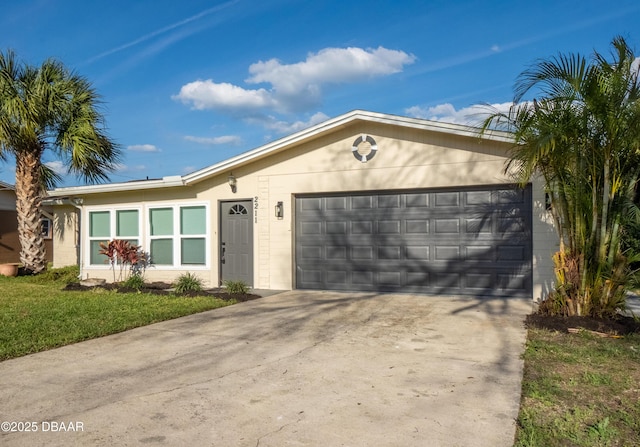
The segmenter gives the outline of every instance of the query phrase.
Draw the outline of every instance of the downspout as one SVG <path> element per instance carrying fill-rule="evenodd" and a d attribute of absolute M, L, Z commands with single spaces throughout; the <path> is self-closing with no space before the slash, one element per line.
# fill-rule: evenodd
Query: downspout
<path fill-rule="evenodd" d="M 79 270 L 79 274 L 78 276 L 81 281 L 83 278 L 83 265 L 84 265 L 82 241 L 82 226 L 83 206 L 83 198 L 74 198 L 69 200 L 69 203 L 77 209 L 79 210 L 75 226 L 76 234 L 76 247 L 78 255 Z"/>

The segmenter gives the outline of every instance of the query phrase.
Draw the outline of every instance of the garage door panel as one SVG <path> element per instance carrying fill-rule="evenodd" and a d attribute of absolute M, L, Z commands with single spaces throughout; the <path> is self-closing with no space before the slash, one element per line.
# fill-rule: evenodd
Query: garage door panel
<path fill-rule="evenodd" d="M 429 207 L 430 202 L 428 193 L 415 193 L 413 194 L 406 194 L 405 197 L 406 203 L 406 207 L 410 210 L 413 208 L 424 208 Z"/>
<path fill-rule="evenodd" d="M 458 261 L 460 258 L 460 247 L 458 246 L 437 245 L 435 248 L 435 255 L 434 260 L 439 261 L 451 262 L 452 261 Z"/>
<path fill-rule="evenodd" d="M 435 199 L 434 203 L 436 208 L 449 207 L 458 207 L 460 203 L 460 196 L 459 192 L 438 192 L 433 194 Z"/>
<path fill-rule="evenodd" d="M 347 221 L 327 221 L 325 229 L 326 233 L 330 235 L 347 235 Z"/>
<path fill-rule="evenodd" d="M 435 219 L 435 234 L 459 234 L 460 230 L 460 224 L 459 219 L 444 218 Z"/>
<path fill-rule="evenodd" d="M 342 270 L 338 271 L 332 270 L 328 270 L 326 273 L 326 281 L 334 284 L 339 285 L 338 284 L 346 286 L 348 285 L 348 273 Z"/>
<path fill-rule="evenodd" d="M 406 245 L 405 248 L 406 258 L 407 260 L 428 261 L 430 258 L 430 245 Z"/>
<path fill-rule="evenodd" d="M 467 261 L 488 262 L 494 262 L 496 257 L 494 247 L 490 245 L 475 245 L 473 246 L 465 246 L 465 260 Z"/>
<path fill-rule="evenodd" d="M 370 196 L 357 196 L 351 198 L 351 206 L 353 210 L 360 209 L 373 209 L 373 201 L 374 197 Z"/>
<path fill-rule="evenodd" d="M 377 194 L 361 194 L 320 197 L 296 197 L 296 284 L 298 288 L 313 288 L 341 290 L 394 291 L 419 292 L 430 294 L 462 294 L 504 296 L 530 296 L 532 287 L 531 214 L 531 191 L 500 187 L 462 188 L 456 190 L 430 190 Z"/>
<path fill-rule="evenodd" d="M 347 247 L 343 246 L 326 246 L 326 259 L 331 261 L 336 260 L 347 260 Z"/>
<path fill-rule="evenodd" d="M 362 234 L 373 234 L 374 228 L 373 221 L 368 220 L 366 221 L 351 221 L 350 233 L 355 235 Z"/>
<path fill-rule="evenodd" d="M 402 259 L 402 247 L 398 245 L 399 246 L 377 246 L 377 258 L 380 260 L 398 260 Z"/>
<path fill-rule="evenodd" d="M 389 208 L 400 208 L 400 204 L 401 196 L 396 194 L 391 195 L 379 195 L 377 198 L 377 204 L 378 208 L 388 209 Z"/>
<path fill-rule="evenodd" d="M 401 224 L 400 220 L 379 220 L 377 228 L 379 234 L 399 234 L 400 232 Z"/>
<path fill-rule="evenodd" d="M 469 191 L 463 193 L 464 200 L 464 204 L 468 207 L 488 207 L 492 205 L 492 199 L 493 195 L 491 191 Z"/>

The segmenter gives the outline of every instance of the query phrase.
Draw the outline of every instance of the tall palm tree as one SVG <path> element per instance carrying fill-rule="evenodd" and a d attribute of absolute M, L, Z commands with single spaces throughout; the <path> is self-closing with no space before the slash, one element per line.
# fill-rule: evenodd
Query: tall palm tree
<path fill-rule="evenodd" d="M 596 51 L 590 59 L 578 54 L 562 55 L 538 62 L 519 76 L 516 83 L 514 103 L 508 113 L 492 113 L 485 122 L 483 130 L 496 126 L 505 126 L 514 133 L 517 144 L 512 151 L 508 169 L 514 169 L 519 182 L 526 183 L 536 174 L 544 179 L 552 205 L 551 209 L 560 240 L 560 250 L 554 258 L 556 262 L 557 288 L 550 297 L 555 310 L 565 314 L 584 314 L 601 315 L 615 312 L 617 308 L 624 305 L 625 281 L 628 277 L 629 255 L 621 253 L 621 234 L 629 217 L 639 214 L 633 202 L 637 182 L 640 178 L 640 87 L 636 57 L 624 38 L 617 37 L 612 40 L 611 60 Z M 538 100 L 522 102 L 525 95 L 533 92 L 541 96 Z"/>
<path fill-rule="evenodd" d="M 39 66 L 33 66 L 19 62 L 14 52 L 0 52 L 0 158 L 6 160 L 9 155 L 15 157 L 16 167 L 15 189 L 19 239 L 21 244 L 20 259 L 27 271 L 38 273 L 46 269 L 45 248 L 41 228 L 41 201 L 45 188 L 53 186 L 59 177 L 42 163 L 43 154 L 48 151 L 63 161 L 69 172 L 88 182 L 106 180 L 120 158 L 120 148 L 106 136 L 103 117 L 99 110 L 100 99 L 91 85 L 86 79 L 72 72 L 59 62 L 53 59 L 47 60 Z"/>

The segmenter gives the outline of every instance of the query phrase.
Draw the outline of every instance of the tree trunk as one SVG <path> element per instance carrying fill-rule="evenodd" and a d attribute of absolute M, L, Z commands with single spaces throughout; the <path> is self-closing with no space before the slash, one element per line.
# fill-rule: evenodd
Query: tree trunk
<path fill-rule="evenodd" d="M 33 151 L 21 151 L 16 154 L 16 182 L 15 186 L 16 196 L 16 205 L 18 225 L 18 235 L 21 246 L 20 259 L 26 271 L 32 273 L 39 273 L 46 269 L 45 244 L 42 232 L 42 224 L 41 203 L 42 187 L 40 179 L 41 160 L 40 162 L 41 148 Z"/>

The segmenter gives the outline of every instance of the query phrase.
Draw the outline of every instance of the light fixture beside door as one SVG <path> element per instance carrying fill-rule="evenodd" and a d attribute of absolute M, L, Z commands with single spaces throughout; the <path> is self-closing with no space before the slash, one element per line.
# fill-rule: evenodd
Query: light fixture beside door
<path fill-rule="evenodd" d="M 283 202 L 279 200 L 275 206 L 275 217 L 279 219 L 283 219 L 284 215 L 284 211 Z"/>
<path fill-rule="evenodd" d="M 228 183 L 231 189 L 232 193 L 236 193 L 237 189 L 237 180 L 235 176 L 231 173 L 230 174 L 228 177 Z"/>

